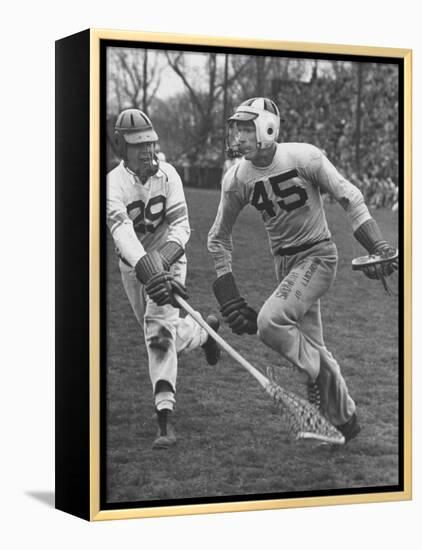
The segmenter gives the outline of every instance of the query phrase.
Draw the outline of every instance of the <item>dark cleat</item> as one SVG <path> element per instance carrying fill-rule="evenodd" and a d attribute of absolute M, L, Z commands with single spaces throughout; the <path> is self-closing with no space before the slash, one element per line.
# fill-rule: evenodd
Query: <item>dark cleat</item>
<path fill-rule="evenodd" d="M 166 435 L 162 435 L 160 431 L 157 432 L 157 436 L 153 443 L 152 448 L 155 449 L 166 449 L 172 446 L 176 443 L 176 436 L 174 430 L 171 426 L 168 426 Z"/>
<path fill-rule="evenodd" d="M 345 423 L 336 427 L 338 431 L 342 433 L 345 439 L 345 443 L 347 443 L 358 435 L 361 430 L 357 417 L 355 412 L 350 419 Z"/>
<path fill-rule="evenodd" d="M 316 381 L 315 382 L 309 381 L 307 383 L 307 395 L 309 403 L 316 407 L 319 411 L 321 407 L 321 399 L 319 387 Z"/>
<path fill-rule="evenodd" d="M 172 412 L 165 409 L 157 412 L 156 416 L 158 421 L 158 429 L 156 438 L 153 443 L 152 446 L 153 449 L 166 449 L 172 446 L 176 443 L 176 438 L 175 431 L 173 427 L 168 418 L 171 413 Z"/>
<path fill-rule="evenodd" d="M 215 340 L 209 335 L 206 342 L 202 346 L 205 353 L 206 360 L 209 365 L 216 365 L 221 357 L 221 351 Z M 209 315 L 206 319 L 206 323 L 216 332 L 218 332 L 220 325 L 220 323 L 217 317 L 213 315 Z"/>

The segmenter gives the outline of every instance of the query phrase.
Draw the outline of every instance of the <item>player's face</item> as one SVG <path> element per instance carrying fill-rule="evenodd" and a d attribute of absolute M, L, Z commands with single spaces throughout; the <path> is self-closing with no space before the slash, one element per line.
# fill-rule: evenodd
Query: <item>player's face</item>
<path fill-rule="evenodd" d="M 236 121 L 237 135 L 237 142 L 238 142 L 240 151 L 246 160 L 253 160 L 258 152 L 255 124 L 251 121 Z"/>
<path fill-rule="evenodd" d="M 151 169 L 155 153 L 155 145 L 151 141 L 146 143 L 132 144 L 127 144 L 126 150 L 127 160 L 127 167 L 141 177 L 149 173 Z"/>

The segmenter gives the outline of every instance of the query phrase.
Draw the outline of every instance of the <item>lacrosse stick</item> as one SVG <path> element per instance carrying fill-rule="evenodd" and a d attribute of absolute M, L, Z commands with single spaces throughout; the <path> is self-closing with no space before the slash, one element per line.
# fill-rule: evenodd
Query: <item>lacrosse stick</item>
<path fill-rule="evenodd" d="M 274 379 L 270 380 L 260 371 L 249 363 L 206 323 L 198 313 L 179 295 L 175 294 L 175 299 L 183 310 L 191 316 L 216 342 L 224 350 L 256 379 L 273 400 L 279 411 L 286 420 L 290 434 L 297 439 L 315 439 L 326 443 L 337 444 L 344 444 L 345 440 L 343 435 L 322 415 L 316 407 L 298 395 L 283 388 L 276 383 Z"/>
<path fill-rule="evenodd" d="M 358 257 L 352 260 L 352 270 L 357 271 L 364 271 L 369 268 L 376 276 L 370 278 L 378 278 L 380 279 L 387 294 L 394 295 L 388 284 L 386 278 L 384 271 L 384 267 L 388 264 L 393 262 L 397 265 L 399 254 L 397 249 L 394 253 L 386 257 L 378 254 L 368 255 Z"/>

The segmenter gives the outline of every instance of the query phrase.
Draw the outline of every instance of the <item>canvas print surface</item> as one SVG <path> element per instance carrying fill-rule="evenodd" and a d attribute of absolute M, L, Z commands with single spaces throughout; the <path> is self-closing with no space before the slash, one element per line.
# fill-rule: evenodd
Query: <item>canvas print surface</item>
<path fill-rule="evenodd" d="M 275 52 L 264 53 L 212 48 L 170 48 L 106 43 L 104 47 L 105 90 L 101 118 L 103 126 L 103 301 L 105 352 L 101 361 L 104 420 L 102 435 L 102 506 L 173 504 L 395 490 L 401 485 L 402 365 L 400 322 L 403 165 L 400 151 L 403 119 L 399 61 Z M 184 309 L 183 299 L 214 333 Z M 368 257 L 353 270 L 352 259 Z M 229 345 L 225 348 L 216 340 L 215 332 Z"/>

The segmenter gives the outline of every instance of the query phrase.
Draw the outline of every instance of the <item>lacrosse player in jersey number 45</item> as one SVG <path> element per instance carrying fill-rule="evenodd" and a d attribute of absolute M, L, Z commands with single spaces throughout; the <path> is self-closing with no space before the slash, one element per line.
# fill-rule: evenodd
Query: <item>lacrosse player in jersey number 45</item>
<path fill-rule="evenodd" d="M 177 353 L 203 346 L 208 363 L 214 364 L 218 361 L 220 352 L 216 344 L 198 324 L 189 317 L 181 318 L 174 297 L 175 293 L 187 299 L 186 289 L 184 285 L 186 274 L 186 259 L 184 249 L 190 235 L 190 229 L 187 208 L 181 180 L 174 168 L 166 162 L 159 162 L 155 152 L 158 137 L 149 118 L 141 110 L 129 109 L 120 113 L 115 126 L 114 139 L 117 150 L 122 160 L 107 176 L 107 223 L 115 243 L 123 285 L 138 322 L 143 327 L 149 362 L 149 373 L 153 388 L 154 400 L 158 423 L 158 434 L 153 444 L 153 448 L 166 448 L 174 444 L 176 440 L 174 429 L 169 419 L 174 407 L 177 375 Z M 206 321 L 218 331 L 218 319 L 210 315 Z"/>
<path fill-rule="evenodd" d="M 264 343 L 278 352 L 307 375 L 308 398 L 344 435 L 346 442 L 355 437 L 360 430 L 354 404 L 337 362 L 324 344 L 320 310 L 320 299 L 333 283 L 336 273 L 338 257 L 325 217 L 321 192 L 327 192 L 339 202 L 348 217 L 355 237 L 371 255 L 376 253 L 386 257 L 394 254 L 396 250 L 385 241 L 378 226 L 366 207 L 361 192 L 341 175 L 318 148 L 304 143 L 277 143 L 280 123 L 279 110 L 272 100 L 264 98 L 253 98 L 242 103 L 228 121 L 227 136 L 229 154 L 243 156 L 242 160 L 225 174 L 222 184 L 221 198 L 215 221 L 209 233 L 208 248 L 213 257 L 217 274 L 213 287 L 224 319 L 236 334 L 257 334 Z M 257 314 L 238 291 L 232 271 L 232 228 L 240 211 L 249 204 L 256 208 L 261 215 L 269 237 L 271 251 L 274 257 L 278 286 Z M 384 264 L 382 276 L 389 276 L 397 267 L 396 260 Z M 368 269 L 365 273 L 368 277 L 377 278 L 379 272 Z"/>

